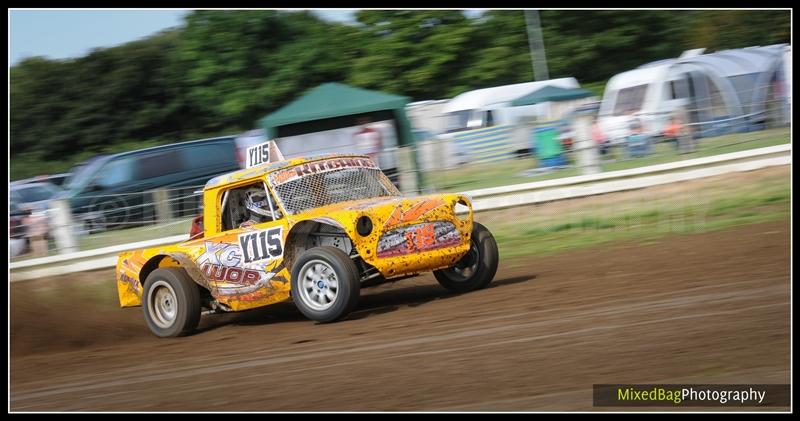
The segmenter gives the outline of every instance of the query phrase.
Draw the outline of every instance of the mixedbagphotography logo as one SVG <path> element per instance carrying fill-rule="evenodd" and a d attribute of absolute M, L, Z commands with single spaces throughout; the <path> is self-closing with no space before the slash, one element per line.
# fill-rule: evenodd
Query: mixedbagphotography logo
<path fill-rule="evenodd" d="M 790 389 L 788 384 L 599 384 L 593 386 L 593 405 L 597 407 L 665 406 L 678 407 L 704 406 L 765 407 L 778 407 L 789 406 Z"/>

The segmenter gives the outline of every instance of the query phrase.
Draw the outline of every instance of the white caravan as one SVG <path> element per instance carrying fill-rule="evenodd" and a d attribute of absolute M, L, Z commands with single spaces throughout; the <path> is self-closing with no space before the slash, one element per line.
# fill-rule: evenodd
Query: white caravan
<path fill-rule="evenodd" d="M 679 58 L 656 61 L 616 75 L 607 83 L 599 114 L 601 127 L 611 139 L 619 140 L 628 135 L 632 123 L 639 122 L 645 132 L 656 135 L 661 133 L 673 114 L 683 113 L 695 128 L 697 136 L 711 136 L 728 132 L 758 129 L 763 128 L 768 118 L 767 104 L 786 99 L 785 94 L 774 88 L 785 79 L 784 61 L 785 45 L 775 45 L 764 47 L 754 47 L 703 54 L 704 49 L 686 50 Z"/>
<path fill-rule="evenodd" d="M 443 107 L 442 111 L 445 116 L 448 133 L 494 126 L 516 124 L 521 119 L 528 119 L 532 118 L 545 119 L 551 118 L 551 104 L 547 103 L 525 106 L 510 106 L 513 100 L 533 92 L 548 85 L 569 89 L 581 87 L 576 78 L 564 78 L 514 84 L 475 90 L 463 93 L 455 97 Z"/>

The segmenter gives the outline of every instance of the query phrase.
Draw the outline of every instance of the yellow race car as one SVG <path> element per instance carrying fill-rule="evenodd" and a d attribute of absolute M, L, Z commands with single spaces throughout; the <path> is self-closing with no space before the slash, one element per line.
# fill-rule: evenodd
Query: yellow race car
<path fill-rule="evenodd" d="M 208 181 L 203 190 L 203 215 L 197 218 L 189 240 L 177 244 L 124 252 L 119 256 L 116 274 L 121 307 L 142 306 L 147 325 L 158 337 L 171 337 L 189 333 L 197 327 L 202 314 L 248 310 L 291 299 L 304 315 L 319 322 L 330 322 L 343 318 L 356 306 L 362 287 L 432 271 L 442 286 L 458 293 L 483 288 L 492 281 L 498 266 L 498 246 L 489 230 L 474 221 L 469 197 L 459 194 L 442 194 L 405 198 L 368 156 L 337 154 L 267 163 L 220 176 Z"/>

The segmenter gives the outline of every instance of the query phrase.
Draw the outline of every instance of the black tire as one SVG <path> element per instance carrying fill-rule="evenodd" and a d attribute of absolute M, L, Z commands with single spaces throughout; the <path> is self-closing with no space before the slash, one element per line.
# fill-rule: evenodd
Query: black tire
<path fill-rule="evenodd" d="M 497 244 L 489 229 L 474 221 L 471 237 L 471 247 L 469 251 L 455 266 L 433 272 L 436 279 L 443 287 L 451 291 L 459 293 L 468 292 L 484 288 L 491 282 L 495 275 L 498 267 L 499 257 Z"/>
<path fill-rule="evenodd" d="M 174 337 L 190 333 L 195 330 L 199 322 L 201 314 L 201 300 L 198 286 L 182 268 L 170 267 L 156 269 L 147 276 L 142 297 L 142 305 L 145 319 L 149 328 L 157 337 Z"/>
<path fill-rule="evenodd" d="M 348 255 L 336 247 L 323 246 L 310 249 L 301 254 L 298 259 L 294 262 L 291 273 L 291 282 L 292 298 L 296 306 L 307 318 L 320 322 L 332 322 L 347 316 L 357 304 L 360 294 L 360 278 L 357 266 Z"/>

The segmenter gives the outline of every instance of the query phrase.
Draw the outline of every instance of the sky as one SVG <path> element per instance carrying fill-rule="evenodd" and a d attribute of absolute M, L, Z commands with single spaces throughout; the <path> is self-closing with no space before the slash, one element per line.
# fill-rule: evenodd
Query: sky
<path fill-rule="evenodd" d="M 181 25 L 187 10 L 160 10 L 9 10 L 9 66 L 13 65 L 26 57 L 43 56 L 53 59 L 60 59 L 80 57 L 86 55 L 94 48 L 109 47 L 143 38 L 165 29 Z M 315 10 L 321 18 L 331 21 L 353 22 L 356 9 Z M 466 11 L 469 17 L 481 15 L 482 11 Z"/>
<path fill-rule="evenodd" d="M 79 57 L 87 54 L 94 48 L 115 46 L 151 35 L 164 29 L 181 25 L 183 16 L 189 11 L 183 10 L 10 10 L 9 15 L 9 65 L 15 64 L 26 57 L 43 56 L 53 59 L 61 59 Z M 343 22 L 352 21 L 355 10 L 321 10 L 316 12 L 324 19 Z"/>
<path fill-rule="evenodd" d="M 35 56 L 45 56 L 52 59 L 60 59 L 83 56 L 89 53 L 93 48 L 113 46 L 145 37 L 164 29 L 180 25 L 186 11 L 174 10 L 153 11 L 137 10 L 120 11 L 102 10 L 12 10 L 9 14 L 9 64 L 14 64 L 26 57 Z"/>

